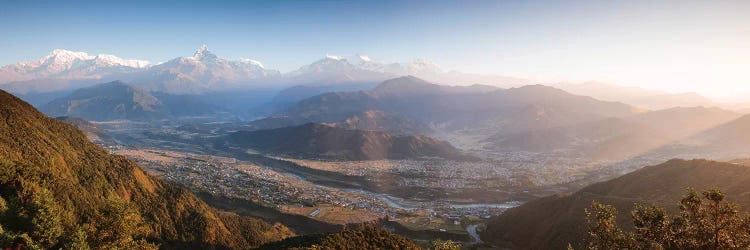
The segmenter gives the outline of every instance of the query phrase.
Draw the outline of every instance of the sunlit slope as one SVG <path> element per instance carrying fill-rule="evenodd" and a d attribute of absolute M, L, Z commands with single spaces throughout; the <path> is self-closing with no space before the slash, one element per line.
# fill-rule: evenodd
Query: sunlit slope
<path fill-rule="evenodd" d="M 166 248 L 249 248 L 290 235 L 288 229 L 280 225 L 271 225 L 259 220 L 216 211 L 186 190 L 150 177 L 133 162 L 121 156 L 112 155 L 87 140 L 82 132 L 63 122 L 47 117 L 26 103 L 7 93 L 0 91 L 0 161 L 2 165 L 0 172 L 0 194 L 6 200 L 16 200 L 30 190 L 49 190 L 53 195 L 54 202 L 61 212 L 66 233 L 71 232 L 78 225 L 88 223 L 97 224 L 92 219 L 114 195 L 134 206 L 150 229 L 147 237 Z M 3 224 L 5 231 L 25 231 L 24 227 L 13 224 Z"/>

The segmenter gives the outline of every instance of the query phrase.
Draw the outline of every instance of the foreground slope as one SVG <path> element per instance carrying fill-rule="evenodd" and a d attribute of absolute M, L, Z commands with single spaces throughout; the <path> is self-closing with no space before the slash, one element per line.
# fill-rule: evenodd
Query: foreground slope
<path fill-rule="evenodd" d="M 750 208 L 750 195 L 747 191 L 750 187 L 750 167 L 736 164 L 703 160 L 684 160 L 674 159 L 659 165 L 650 166 L 612 180 L 591 185 L 573 194 L 565 196 L 552 196 L 533 201 L 507 211 L 489 221 L 486 230 L 481 234 L 482 240 L 504 247 L 515 249 L 564 249 L 570 243 L 577 248 L 582 247 L 586 231 L 584 211 L 593 201 L 614 205 L 620 213 L 618 223 L 627 227 L 633 226 L 625 211 L 631 211 L 635 202 L 647 202 L 671 209 L 676 209 L 679 200 L 687 188 L 702 190 L 710 188 L 718 188 L 726 193 L 729 200 L 733 200 L 745 209 Z"/>
<path fill-rule="evenodd" d="M 365 225 L 363 226 L 346 228 L 340 232 L 310 235 L 288 238 L 282 241 L 267 244 L 259 248 L 265 250 L 294 249 L 300 250 L 331 249 L 389 249 L 412 250 L 424 249 L 414 242 L 404 237 L 399 235 L 372 225 Z"/>
<path fill-rule="evenodd" d="M 150 231 L 146 237 L 166 248 L 249 248 L 280 239 L 291 234 L 283 225 L 271 225 L 256 219 L 220 212 L 210 207 L 186 190 L 150 177 L 133 162 L 121 156 L 112 155 L 87 140 L 82 132 L 63 122 L 47 117 L 19 99 L 0 90 L 0 179 L 1 195 L 6 200 L 18 200 L 28 188 L 49 190 L 52 194 L 54 202 L 63 215 L 62 223 L 68 232 L 85 223 L 97 223 L 94 216 L 104 207 L 108 197 L 116 196 L 133 206 L 143 217 Z M 7 226 L 5 230 L 24 230 Z"/>

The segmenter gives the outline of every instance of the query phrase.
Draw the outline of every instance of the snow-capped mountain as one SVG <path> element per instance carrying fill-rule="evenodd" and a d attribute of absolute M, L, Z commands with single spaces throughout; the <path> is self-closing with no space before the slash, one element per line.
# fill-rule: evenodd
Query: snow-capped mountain
<path fill-rule="evenodd" d="M 415 76 L 431 82 L 450 85 L 464 85 L 483 84 L 507 87 L 514 87 L 532 83 L 524 79 L 492 75 L 469 74 L 456 71 L 446 71 L 433 62 L 423 59 L 419 59 L 406 63 L 387 63 L 379 62 L 364 54 L 358 54 L 348 57 L 334 56 L 330 55 L 309 65 L 304 66 L 297 70 L 284 75 L 287 81 L 293 84 L 300 85 L 310 84 L 325 85 L 345 83 L 368 82 L 377 82 L 401 76 Z"/>
<path fill-rule="evenodd" d="M 148 68 L 142 72 L 121 76 L 120 79 L 138 84 L 147 89 L 177 94 L 196 93 L 213 90 L 220 90 L 234 88 L 248 88 L 264 85 L 281 75 L 279 71 L 265 69 L 261 63 L 255 60 L 244 58 L 237 61 L 233 61 L 221 58 L 209 51 L 206 45 L 202 45 L 191 57 L 180 57 Z"/>
<path fill-rule="evenodd" d="M 204 44 L 191 56 L 180 57 L 158 64 L 151 64 L 147 61 L 123 59 L 116 56 L 107 54 L 91 55 L 87 53 L 58 49 L 39 60 L 8 65 L 0 68 L 0 87 L 15 93 L 40 93 L 75 89 L 109 81 L 121 80 L 148 90 L 165 92 L 173 94 L 193 94 L 211 91 L 221 91 L 237 89 L 272 88 L 282 88 L 297 85 L 319 86 L 346 85 L 365 83 L 372 84 L 396 77 L 410 75 L 440 84 L 457 85 L 486 84 L 504 86 L 515 86 L 529 83 L 525 80 L 514 78 L 469 74 L 453 71 L 446 71 L 434 63 L 421 59 L 406 63 L 383 63 L 363 54 L 346 57 L 330 55 L 294 71 L 283 74 L 277 70 L 267 69 L 261 62 L 246 58 L 235 60 L 225 59 L 211 53 Z"/>
<path fill-rule="evenodd" d="M 18 63 L 5 66 L 0 69 L 0 84 L 17 81 L 23 81 L 44 78 L 77 79 L 94 79 L 115 73 L 133 72 L 146 67 L 150 64 L 148 61 L 123 59 L 113 55 L 101 54 L 94 56 L 84 52 L 78 52 L 60 49 L 55 49 L 49 54 L 36 61 Z"/>
<path fill-rule="evenodd" d="M 316 61 L 311 64 L 303 66 L 297 70 L 284 74 L 284 81 L 294 85 L 305 85 L 309 84 L 318 85 L 326 85 L 346 83 L 369 82 L 379 82 L 393 77 L 394 75 L 384 72 L 368 68 L 364 61 L 354 64 L 349 61 L 349 59 L 338 56 L 328 55 L 324 58 Z"/>
<path fill-rule="evenodd" d="M 102 82 L 120 80 L 125 81 L 152 91 L 159 91 L 176 94 L 199 93 L 207 91 L 237 88 L 251 88 L 266 84 L 281 75 L 279 71 L 265 69 L 262 63 L 255 60 L 244 58 L 234 61 L 221 58 L 209 51 L 206 45 L 202 45 L 191 57 L 179 57 L 166 62 L 154 65 L 145 60 L 126 60 L 113 55 L 102 54 L 93 56 L 86 53 L 58 49 L 46 56 L 36 61 L 12 64 L 0 68 L 0 82 L 4 89 L 19 93 L 55 91 L 85 87 Z"/>
<path fill-rule="evenodd" d="M 346 60 L 353 65 L 361 69 L 398 76 L 415 75 L 415 76 L 427 73 L 431 74 L 442 73 L 445 71 L 433 62 L 423 59 L 418 59 L 408 63 L 385 63 L 376 61 L 372 59 L 367 55 L 361 54 L 357 54 L 346 58 Z M 336 57 L 340 59 L 344 57 Z"/>

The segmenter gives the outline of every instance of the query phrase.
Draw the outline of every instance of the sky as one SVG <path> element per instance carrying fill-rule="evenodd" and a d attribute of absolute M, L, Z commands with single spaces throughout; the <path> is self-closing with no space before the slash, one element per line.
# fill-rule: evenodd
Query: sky
<path fill-rule="evenodd" d="M 425 58 L 447 69 L 473 73 L 494 74 L 526 78 L 544 83 L 598 81 L 676 92 L 694 91 L 711 97 L 729 99 L 750 96 L 750 1 L 436 1 L 161 1 L 59 1 L 49 2 L 0 0 L 0 65 L 37 59 L 59 48 L 96 54 L 105 53 L 127 58 L 162 62 L 180 56 L 190 56 L 202 43 L 220 57 L 231 59 L 251 58 L 262 62 L 266 67 L 288 72 L 330 54 L 346 56 L 360 53 L 382 62 L 404 62 Z"/>

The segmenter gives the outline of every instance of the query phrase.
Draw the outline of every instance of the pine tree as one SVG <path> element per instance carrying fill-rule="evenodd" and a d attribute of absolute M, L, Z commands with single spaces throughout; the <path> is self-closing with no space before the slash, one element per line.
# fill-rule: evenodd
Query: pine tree
<path fill-rule="evenodd" d="M 49 248 L 57 244 L 59 237 L 63 234 L 63 229 L 59 214 L 59 210 L 52 194 L 48 189 L 42 189 L 34 197 L 32 208 L 33 215 L 31 223 L 32 223 L 31 238 L 41 246 L 45 248 Z"/>
<path fill-rule="evenodd" d="M 652 205 L 637 204 L 631 214 L 635 230 L 632 234 L 625 232 L 615 224 L 616 211 L 614 207 L 593 202 L 591 208 L 586 210 L 589 237 L 588 242 L 589 249 L 702 249 L 710 250 L 729 249 L 748 249 L 750 245 L 750 217 L 746 215 L 740 215 L 737 205 L 724 200 L 725 196 L 721 191 L 713 189 L 702 192 L 702 197 L 696 192 L 691 190 L 681 199 L 679 207 L 680 211 L 679 215 L 670 218 L 665 209 Z"/>
<path fill-rule="evenodd" d="M 69 243 L 67 244 L 66 245 L 65 249 L 76 250 L 90 250 L 91 248 L 88 243 L 88 237 L 87 233 L 82 227 L 78 227 L 76 231 L 72 237 Z"/>
<path fill-rule="evenodd" d="M 8 209 L 8 206 L 6 200 L 2 197 L 0 195 L 0 216 L 1 218 Z"/>
<path fill-rule="evenodd" d="M 625 232 L 618 227 L 616 223 L 617 210 L 612 206 L 603 204 L 596 202 L 592 202 L 591 208 L 584 211 L 586 215 L 587 223 L 589 226 L 588 235 L 589 233 L 589 241 L 588 248 L 594 250 L 627 249 L 632 249 L 632 245 L 634 244 L 633 235 Z"/>
<path fill-rule="evenodd" d="M 104 207 L 98 213 L 96 217 L 96 223 L 94 245 L 102 249 L 157 249 L 157 246 L 145 241 L 144 236 L 150 231 L 137 210 L 127 202 L 121 199 L 115 195 L 111 195 Z"/>

